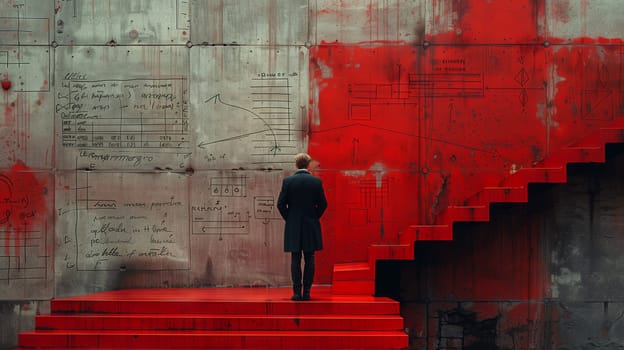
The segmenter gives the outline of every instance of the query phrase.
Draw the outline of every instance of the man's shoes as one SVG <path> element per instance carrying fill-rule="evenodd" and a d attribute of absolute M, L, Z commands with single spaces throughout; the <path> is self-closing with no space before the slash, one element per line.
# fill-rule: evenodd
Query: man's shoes
<path fill-rule="evenodd" d="M 305 291 L 301 298 L 301 300 L 302 300 L 306 301 L 311 299 L 310 294 L 309 292 L 306 293 Z"/>
<path fill-rule="evenodd" d="M 299 294 L 293 294 L 293 296 L 291 298 L 292 301 L 300 301 L 304 300 L 302 296 Z"/>

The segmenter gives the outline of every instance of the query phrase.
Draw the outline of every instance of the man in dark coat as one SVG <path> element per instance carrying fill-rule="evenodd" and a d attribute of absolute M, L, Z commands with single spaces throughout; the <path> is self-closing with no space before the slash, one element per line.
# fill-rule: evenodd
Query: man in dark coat
<path fill-rule="evenodd" d="M 284 251 L 291 253 L 291 273 L 294 294 L 291 300 L 309 300 L 311 287 L 313 282 L 315 267 L 315 251 L 323 249 L 320 219 L 327 207 L 327 203 L 321 179 L 312 175 L 308 170 L 311 160 L 309 154 L 301 153 L 295 156 L 295 163 L 298 170 L 294 174 L 287 177 L 283 180 L 282 187 L 278 198 L 277 207 L 281 215 L 285 220 Z M 304 259 L 303 284 L 303 295 L 302 292 L 302 280 L 301 265 L 302 251 Z"/>

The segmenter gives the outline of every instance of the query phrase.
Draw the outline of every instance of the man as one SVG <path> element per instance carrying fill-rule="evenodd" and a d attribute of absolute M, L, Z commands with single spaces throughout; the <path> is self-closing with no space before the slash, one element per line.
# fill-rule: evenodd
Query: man
<path fill-rule="evenodd" d="M 295 164 L 298 170 L 292 175 L 286 177 L 283 181 L 277 204 L 278 210 L 285 221 L 284 252 L 291 252 L 291 273 L 294 294 L 291 299 L 297 301 L 310 299 L 310 291 L 313 281 L 315 269 L 315 251 L 323 249 L 320 219 L 327 207 L 327 203 L 321 180 L 310 173 L 308 169 L 312 160 L 308 154 L 300 153 L 295 156 Z M 302 281 L 301 264 L 302 252 L 304 259 L 303 284 L 303 294 L 302 291 Z"/>

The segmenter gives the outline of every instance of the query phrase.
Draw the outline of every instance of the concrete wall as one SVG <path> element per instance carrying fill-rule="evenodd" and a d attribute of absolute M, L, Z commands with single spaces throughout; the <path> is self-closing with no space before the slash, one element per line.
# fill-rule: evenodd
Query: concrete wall
<path fill-rule="evenodd" d="M 374 242 L 397 242 L 399 232 L 411 224 L 435 223 L 442 208 L 462 201 L 482 187 L 548 156 L 551 152 L 624 115 L 622 91 L 622 9 L 618 1 L 346 0 L 100 0 L 0 0 L 0 77 L 4 117 L 0 122 L 0 284 L 0 345 L 15 344 L 17 331 L 30 329 L 36 312 L 45 312 L 52 297 L 131 287 L 277 286 L 289 284 L 287 256 L 282 253 L 282 222 L 274 206 L 281 180 L 293 170 L 292 155 L 307 150 L 322 163 L 315 173 L 324 180 L 330 206 L 323 220 L 326 249 L 319 254 L 318 283 L 330 283 L 333 263 L 366 260 L 367 246 Z M 605 281 L 595 276 L 585 280 L 578 267 L 597 253 L 586 247 L 586 241 L 546 232 L 543 237 L 533 233 L 518 242 L 522 248 L 513 264 L 504 263 L 506 275 L 519 268 L 527 274 L 517 285 L 502 288 L 487 270 L 492 260 L 484 254 L 472 282 L 482 293 L 449 297 L 450 302 L 488 300 L 497 295 L 524 305 L 535 299 L 543 306 L 550 299 L 610 303 L 609 294 L 596 294 Z M 457 322 L 477 319 L 461 310 L 440 324 L 445 333 L 458 334 Z M 494 243 L 483 237 L 474 249 L 497 251 L 501 258 L 515 255 L 516 245 L 487 248 Z M 555 344 L 581 344 L 576 332 L 561 331 Z M 616 250 L 604 249 L 598 267 L 616 266 Z M 442 275 L 465 291 L 471 288 L 460 276 Z M 423 339 L 438 337 L 432 328 L 413 327 Z M 440 250 L 440 263 L 451 264 L 456 254 Z M 617 221 L 602 221 L 610 231 L 616 232 Z M 438 285 L 431 290 L 431 298 L 446 290 Z M 566 226 L 570 212 L 558 213 Z M 584 308 L 576 307 L 573 314 L 582 316 Z M 586 212 L 587 207 L 577 207 L 572 213 Z M 548 314 L 558 311 L 549 304 Z"/>

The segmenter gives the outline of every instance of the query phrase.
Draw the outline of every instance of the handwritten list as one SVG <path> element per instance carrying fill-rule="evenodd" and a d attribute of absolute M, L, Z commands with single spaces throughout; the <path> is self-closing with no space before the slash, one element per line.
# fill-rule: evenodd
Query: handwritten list
<path fill-rule="evenodd" d="M 62 83 L 63 92 L 58 93 L 58 99 L 61 103 L 57 104 L 56 110 L 62 120 L 62 146 L 73 148 L 120 149 L 183 149 L 189 147 L 189 126 L 187 102 L 184 79 L 136 79 L 114 80 L 87 80 L 86 74 L 68 73 Z"/>

